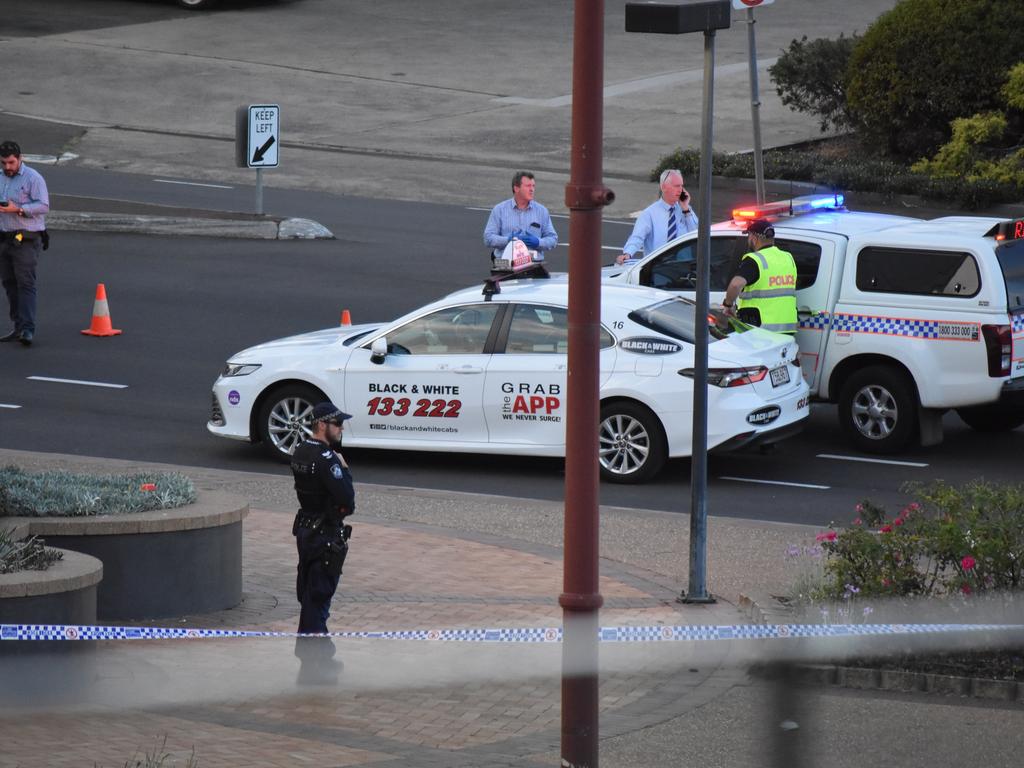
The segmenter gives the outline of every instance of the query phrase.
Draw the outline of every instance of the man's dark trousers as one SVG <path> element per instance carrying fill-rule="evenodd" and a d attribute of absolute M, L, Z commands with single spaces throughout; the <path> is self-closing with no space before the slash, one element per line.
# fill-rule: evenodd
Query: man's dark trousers
<path fill-rule="evenodd" d="M 22 241 L 18 242 L 11 233 L 0 233 L 0 280 L 6 293 L 9 306 L 9 314 L 16 332 L 35 332 L 36 304 L 36 269 L 41 251 L 41 241 L 38 233 L 25 232 Z"/>

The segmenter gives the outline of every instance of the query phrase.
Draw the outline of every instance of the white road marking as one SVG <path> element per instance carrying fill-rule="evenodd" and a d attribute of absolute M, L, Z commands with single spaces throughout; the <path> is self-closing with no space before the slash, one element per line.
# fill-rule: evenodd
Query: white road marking
<path fill-rule="evenodd" d="M 616 246 L 603 246 L 603 245 L 599 247 L 603 250 L 617 251 L 621 251 L 621 248 Z M 556 245 L 562 246 L 569 247 L 571 243 L 565 242 L 561 242 Z"/>
<path fill-rule="evenodd" d="M 128 385 L 120 384 L 98 382 L 38 376 L 25 377 L 30 380 L 57 383 L 61 383 L 90 386 L 120 389 L 128 388 Z"/>
<path fill-rule="evenodd" d="M 919 467 L 928 467 L 929 463 L 914 462 L 850 456 L 827 454 L 817 454 L 818 458 L 859 462 L 885 464 L 898 466 Z"/>
<path fill-rule="evenodd" d="M 701 83 L 704 75 L 703 69 L 694 69 L 640 78 L 604 87 L 603 94 L 605 100 L 617 96 L 630 94 L 653 89 L 663 89 L 681 84 Z M 557 108 L 572 105 L 572 94 L 546 99 L 529 98 L 510 96 L 491 99 L 495 103 Z M 714 75 L 719 76 L 739 75 L 746 73 L 749 67 L 748 61 L 716 66 Z M 776 58 L 758 58 L 757 63 L 758 69 L 765 69 L 777 62 Z"/>
<path fill-rule="evenodd" d="M 831 486 L 812 484 L 808 484 L 792 482 L 776 481 L 759 479 L 724 476 L 719 476 L 718 479 L 731 481 L 753 483 L 774 485 L 826 490 Z"/>
<path fill-rule="evenodd" d="M 233 189 L 234 187 L 230 186 L 206 183 L 202 183 L 182 181 L 161 179 L 153 179 L 152 181 L 159 183 L 164 183 L 181 185 L 185 185 L 214 188 L 223 189 Z"/>
<path fill-rule="evenodd" d="M 0 408 L 9 409 L 19 409 L 23 406 L 20 405 L 12 404 L 6 404 L 0 403 Z"/>

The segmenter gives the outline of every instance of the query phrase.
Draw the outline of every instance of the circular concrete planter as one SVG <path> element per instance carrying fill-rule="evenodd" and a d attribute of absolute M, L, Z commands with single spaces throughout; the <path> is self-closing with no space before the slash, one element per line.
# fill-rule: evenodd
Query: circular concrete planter
<path fill-rule="evenodd" d="M 83 517 L 53 517 L 7 518 L 3 524 L 26 527 L 28 533 L 42 536 L 47 545 L 91 555 L 103 563 L 103 579 L 97 591 L 96 617 L 101 620 L 158 618 L 215 611 L 232 607 L 240 602 L 242 590 L 242 522 L 248 512 L 248 505 L 241 497 L 219 492 L 200 492 L 196 503 L 180 508 L 132 514 Z"/>

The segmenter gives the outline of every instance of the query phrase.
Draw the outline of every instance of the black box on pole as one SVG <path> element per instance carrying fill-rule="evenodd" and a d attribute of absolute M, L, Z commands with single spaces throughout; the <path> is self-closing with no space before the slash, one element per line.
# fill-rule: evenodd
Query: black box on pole
<path fill-rule="evenodd" d="M 693 0 L 689 2 L 666 3 L 660 2 L 627 3 L 625 7 L 625 32 L 677 34 L 697 32 L 706 32 L 729 28 L 731 24 L 731 0 Z"/>

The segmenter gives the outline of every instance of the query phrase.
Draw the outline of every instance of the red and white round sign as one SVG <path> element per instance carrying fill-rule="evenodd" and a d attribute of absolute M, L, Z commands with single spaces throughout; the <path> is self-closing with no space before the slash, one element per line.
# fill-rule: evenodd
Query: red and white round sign
<path fill-rule="evenodd" d="M 775 0 L 733 0 L 732 7 L 735 9 L 742 10 L 746 8 L 753 8 L 759 6 L 771 4 Z"/>

